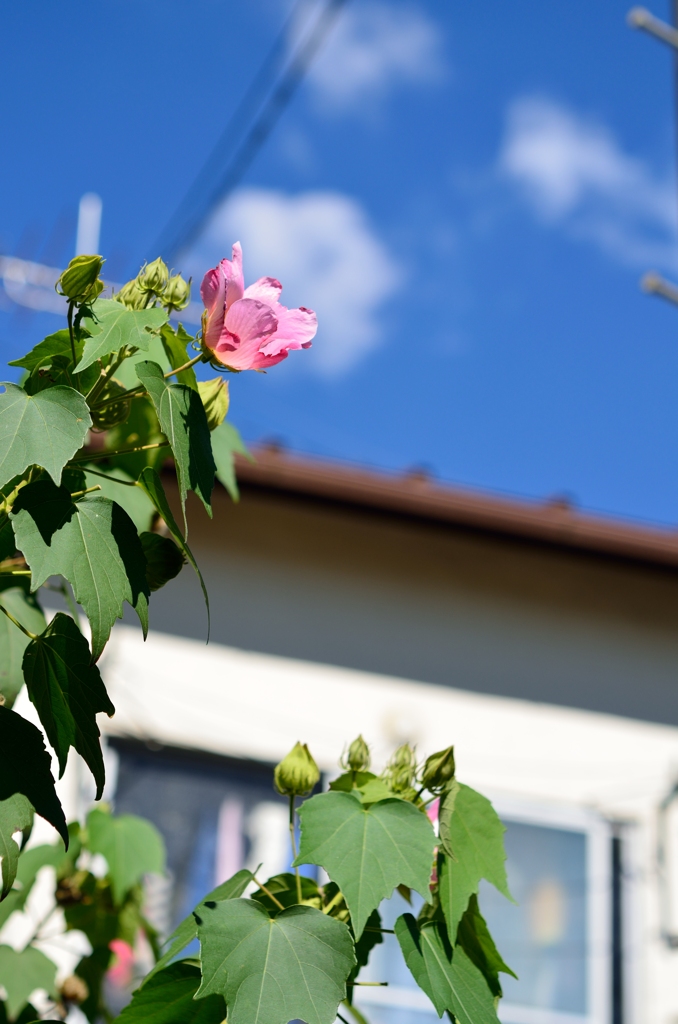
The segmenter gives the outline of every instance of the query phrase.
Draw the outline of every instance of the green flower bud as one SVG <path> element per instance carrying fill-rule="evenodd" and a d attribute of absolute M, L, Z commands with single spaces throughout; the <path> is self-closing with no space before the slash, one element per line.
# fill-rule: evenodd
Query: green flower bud
<path fill-rule="evenodd" d="M 118 301 L 125 305 L 128 309 L 137 310 L 145 308 L 148 300 L 148 294 L 140 288 L 135 278 L 123 286 L 120 291 L 113 296 Z"/>
<path fill-rule="evenodd" d="M 277 791 L 281 794 L 289 796 L 301 796 L 309 794 L 320 779 L 320 772 L 306 744 L 297 742 L 291 751 L 276 767 L 274 771 L 274 784 Z"/>
<path fill-rule="evenodd" d="M 105 431 L 111 429 L 115 426 L 126 421 L 129 415 L 131 406 L 131 399 L 127 397 L 117 401 L 110 401 L 120 395 L 124 395 L 128 389 L 113 377 L 108 382 L 96 401 L 107 401 L 108 403 L 100 408 L 91 410 L 92 424 L 92 429 L 96 431 Z"/>
<path fill-rule="evenodd" d="M 341 766 L 346 769 L 358 772 L 366 771 L 370 765 L 370 755 L 369 748 L 361 734 L 350 745 L 346 754 L 342 757 Z"/>
<path fill-rule="evenodd" d="M 410 744 L 405 743 L 395 751 L 386 769 L 385 776 L 391 789 L 397 793 L 403 793 L 411 789 L 416 773 L 416 752 Z"/>
<path fill-rule="evenodd" d="M 173 275 L 170 279 L 162 295 L 162 303 L 168 308 L 174 310 L 182 310 L 189 304 L 191 292 L 191 281 L 185 281 L 181 275 Z"/>
<path fill-rule="evenodd" d="M 154 262 L 143 266 L 137 278 L 138 287 L 147 292 L 152 292 L 159 296 L 163 293 L 169 282 L 169 268 L 159 256 Z"/>
<path fill-rule="evenodd" d="M 435 753 L 428 757 L 425 764 L 421 780 L 422 785 L 432 793 L 437 793 L 443 789 L 450 780 L 454 778 L 455 768 L 454 748 L 451 746 L 443 750 Z"/>
<path fill-rule="evenodd" d="M 104 283 L 98 279 L 104 262 L 103 257 L 96 255 L 79 255 L 74 258 L 60 276 L 55 286 L 58 293 L 68 298 L 71 302 L 79 304 L 85 301 L 91 302 L 100 294 L 104 287 Z"/>

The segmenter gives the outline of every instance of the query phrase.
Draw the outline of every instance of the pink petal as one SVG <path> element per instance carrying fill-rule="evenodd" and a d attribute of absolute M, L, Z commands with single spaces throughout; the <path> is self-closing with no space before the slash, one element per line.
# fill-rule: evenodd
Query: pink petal
<path fill-rule="evenodd" d="M 270 304 L 277 303 L 282 290 L 282 285 L 278 280 L 272 277 L 262 277 L 245 289 L 244 297 L 257 299 Z"/>
<path fill-rule="evenodd" d="M 242 298 L 244 293 L 244 281 L 242 265 L 242 248 L 240 242 L 236 242 L 232 248 L 232 260 L 224 259 L 220 262 L 219 267 L 224 277 L 226 285 L 226 300 L 225 304 L 227 309 L 236 301 Z"/>
<path fill-rule="evenodd" d="M 279 305 L 276 310 L 276 315 L 278 319 L 278 327 L 275 334 L 263 348 L 263 352 L 268 355 L 272 355 L 281 350 L 287 351 L 303 348 L 309 348 L 317 331 L 317 317 L 314 311 L 302 307 L 295 309 L 289 309 Z"/>
<path fill-rule="evenodd" d="M 215 352 L 219 360 L 225 365 L 238 370 L 251 369 L 262 345 L 276 330 L 278 321 L 271 308 L 258 300 L 244 298 L 237 301 L 227 310 L 223 330 L 218 343 L 215 347 Z"/>
<path fill-rule="evenodd" d="M 208 270 L 204 277 L 200 289 L 201 297 L 206 308 L 209 314 L 214 309 L 215 305 L 221 305 L 223 308 L 225 292 L 225 281 L 219 267 Z"/>

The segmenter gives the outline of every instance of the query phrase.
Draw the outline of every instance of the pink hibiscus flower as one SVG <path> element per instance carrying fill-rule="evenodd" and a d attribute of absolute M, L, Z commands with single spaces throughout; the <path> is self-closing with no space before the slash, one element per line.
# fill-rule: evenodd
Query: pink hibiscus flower
<path fill-rule="evenodd" d="M 283 287 L 275 278 L 263 277 L 245 289 L 242 267 L 242 246 L 237 242 L 232 246 L 232 260 L 224 259 L 217 266 L 206 273 L 201 286 L 201 294 L 206 310 L 203 316 L 203 341 L 216 360 L 229 369 L 236 371 L 252 369 L 264 370 L 282 361 L 291 350 L 310 347 L 317 330 L 317 317 L 313 311 L 305 308 L 288 309 L 278 302 Z"/>

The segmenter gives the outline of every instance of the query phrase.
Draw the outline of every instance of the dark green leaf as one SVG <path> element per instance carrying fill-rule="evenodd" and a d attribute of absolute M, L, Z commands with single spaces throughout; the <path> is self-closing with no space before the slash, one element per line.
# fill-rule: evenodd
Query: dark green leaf
<path fill-rule="evenodd" d="M 369 771 L 363 772 L 357 772 L 347 771 L 329 783 L 329 789 L 333 791 L 350 792 L 355 788 L 363 787 L 369 782 L 377 778 L 377 776 Z"/>
<path fill-rule="evenodd" d="M 14 833 L 21 831 L 29 827 L 33 821 L 33 807 L 23 794 L 18 793 L 0 802 L 0 854 L 2 858 L 2 890 L 0 894 L 0 900 L 4 900 L 13 886 L 17 872 L 19 856 L 19 847 L 12 837 Z"/>
<path fill-rule="evenodd" d="M 161 367 L 152 361 L 143 361 L 136 365 L 137 376 L 149 393 L 157 414 L 161 429 L 169 442 L 175 459 L 179 489 L 185 521 L 185 499 L 189 489 L 196 491 L 211 516 L 210 499 L 214 483 L 215 465 L 212 453 L 209 430 L 205 411 L 199 396 L 193 389 L 185 385 L 168 383 L 165 379 Z"/>
<path fill-rule="evenodd" d="M 449 856 L 454 856 L 451 846 L 451 841 L 450 829 L 457 795 L 460 788 L 460 784 L 456 779 L 452 779 L 447 785 L 440 798 L 438 817 L 439 825 L 439 835 L 442 851 Z"/>
<path fill-rule="evenodd" d="M 507 897 L 511 899 L 506 876 L 503 836 L 505 829 L 489 800 L 468 786 L 460 784 L 454 803 L 454 810 L 449 820 L 449 827 L 445 845 L 450 849 L 452 856 L 446 855 L 440 858 L 440 898 L 450 934 L 454 935 L 472 894 L 477 893 L 481 878 L 485 878 Z"/>
<path fill-rule="evenodd" d="M 121 1024 L 219 1024 L 226 1019 L 226 1006 L 222 995 L 212 995 L 195 1001 L 194 996 L 200 984 L 201 976 L 199 968 L 186 963 L 176 963 L 162 970 L 135 992 L 131 1002 L 116 1020 Z"/>
<path fill-rule="evenodd" d="M 427 902 L 431 901 L 429 886 L 436 839 L 428 817 L 410 803 L 396 798 L 364 806 L 357 795 L 334 791 L 316 795 L 302 804 L 299 810 L 301 825 L 300 851 L 295 864 L 309 863 L 321 865 L 339 886 L 348 906 L 355 935 L 359 938 L 370 914 L 400 884 L 408 885 L 420 893 Z"/>
<path fill-rule="evenodd" d="M 349 976 L 348 997 L 350 1003 L 352 1003 L 354 994 L 352 984 L 358 976 L 361 969 L 367 965 L 371 952 L 375 946 L 383 943 L 383 938 L 381 932 L 381 919 L 379 911 L 373 911 L 361 936 L 355 945 L 355 952 L 357 963 Z"/>
<path fill-rule="evenodd" d="M 11 708 L 24 682 L 22 666 L 23 654 L 30 639 L 4 615 L 0 615 L 0 691 L 5 699 L 5 706 Z M 0 603 L 29 631 L 38 634 L 46 628 L 46 620 L 35 596 L 29 593 L 29 577 L 18 577 L 6 576 L 0 579 Z"/>
<path fill-rule="evenodd" d="M 188 346 L 194 339 L 185 330 L 180 323 L 175 332 L 169 323 L 162 327 L 160 334 L 164 350 L 173 370 L 189 362 L 195 353 L 189 353 Z M 178 383 L 186 385 L 197 391 L 198 385 L 194 369 L 191 367 L 176 375 L 175 379 Z"/>
<path fill-rule="evenodd" d="M 486 923 L 479 909 L 477 895 L 471 895 L 467 909 L 462 917 L 458 928 L 456 945 L 462 947 L 469 958 L 482 973 L 494 997 L 501 997 L 502 991 L 499 979 L 499 972 L 507 973 L 517 978 L 516 974 L 505 964 L 493 940 Z"/>
<path fill-rule="evenodd" d="M 51 773 L 51 758 L 45 747 L 42 733 L 32 724 L 8 708 L 0 705 L 0 800 L 5 800 L 17 793 L 23 793 L 38 813 L 55 827 L 67 844 L 68 833 L 64 814 L 56 794 Z"/>
<path fill-rule="evenodd" d="M 70 747 L 74 747 L 83 758 L 92 772 L 96 783 L 96 800 L 100 799 L 105 784 L 105 771 L 96 716 L 101 711 L 112 717 L 115 710 L 109 698 L 97 667 L 92 663 L 89 645 L 72 618 L 60 611 L 53 619 L 41 635 L 29 643 L 24 655 L 23 669 L 29 696 L 36 708 L 48 739 L 58 758 L 61 776 L 65 769 Z"/>
<path fill-rule="evenodd" d="M 34 884 L 38 871 L 44 866 L 49 865 L 57 868 L 66 856 L 63 844 L 59 841 L 56 845 L 46 844 L 23 850 L 19 856 L 15 887 L 0 905 L 0 928 L 14 911 L 23 909 Z"/>
<path fill-rule="evenodd" d="M 85 467 L 86 475 L 86 481 L 82 486 L 88 488 L 98 485 L 101 489 L 101 494 L 114 501 L 123 508 L 135 525 L 139 533 L 149 530 L 154 508 L 147 495 L 139 488 L 135 486 L 136 476 L 133 478 L 121 468 L 110 469 L 102 468 L 98 464 L 94 467 L 96 475 L 89 467 Z"/>
<path fill-rule="evenodd" d="M 125 422 L 114 427 L 107 435 L 107 446 L 110 450 L 125 449 L 147 445 L 161 444 L 166 440 L 160 429 L 157 417 L 151 400 L 146 395 L 135 397 L 131 404 L 130 413 Z M 113 457 L 110 461 L 110 466 L 115 475 L 121 469 L 135 481 L 146 466 L 156 467 L 169 457 L 169 447 L 158 447 L 124 454 Z M 100 461 L 95 468 L 101 467 Z"/>
<path fill-rule="evenodd" d="M 213 455 L 216 466 L 216 477 L 228 492 L 234 502 L 239 500 L 239 492 L 237 484 L 235 469 L 235 455 L 240 454 L 252 461 L 254 460 L 244 443 L 237 429 L 225 420 L 211 433 L 211 439 Z"/>
<path fill-rule="evenodd" d="M 140 537 L 146 560 L 146 577 L 150 591 L 156 591 L 178 575 L 185 563 L 185 557 L 175 542 L 169 538 L 150 532 L 143 532 Z"/>
<path fill-rule="evenodd" d="M 177 524 L 170 507 L 160 478 L 156 471 L 149 467 L 142 472 L 137 483 L 150 498 L 159 514 L 162 518 L 180 549 L 184 554 L 198 576 L 206 604 L 208 619 L 208 637 L 210 619 L 209 600 L 206 588 L 200 571 L 194 557 Z"/>
<path fill-rule="evenodd" d="M 120 904 L 131 887 L 141 881 L 144 874 L 151 873 L 163 874 L 165 865 L 165 851 L 162 836 L 150 822 L 133 815 L 112 816 L 104 811 L 95 809 L 87 817 L 88 848 L 95 853 L 100 853 L 106 858 L 116 903 Z"/>
<path fill-rule="evenodd" d="M 407 913 L 396 920 L 395 931 L 404 957 L 415 980 L 433 1003 L 440 1018 L 446 1010 L 453 1014 L 458 1024 L 498 1024 L 493 997 L 481 973 L 468 958 L 459 946 L 452 951 L 443 925 L 432 923 L 427 924 L 420 930 L 413 916 Z"/>
<path fill-rule="evenodd" d="M 37 368 L 51 364 L 54 356 L 61 355 L 71 356 L 71 347 L 69 330 L 65 329 L 48 336 L 25 355 L 18 359 L 11 362 L 7 365 L 23 368 L 30 372 Z M 82 350 L 82 342 L 76 342 L 76 353 L 78 344 Z"/>
<path fill-rule="evenodd" d="M 44 467 L 56 484 L 60 483 L 62 470 L 66 462 L 82 447 L 91 424 L 91 418 L 84 397 L 72 388 L 60 386 L 51 388 L 32 397 L 16 384 L 4 383 L 5 392 L 0 394 L 0 486 L 23 473 L 29 466 L 36 464 Z"/>
<path fill-rule="evenodd" d="M 92 628 L 92 653 L 95 661 L 100 656 L 116 619 L 122 617 L 124 600 L 137 611 L 145 636 L 148 622 L 148 586 L 146 582 L 143 550 L 135 526 L 125 511 L 113 501 L 93 493 L 73 502 L 67 490 L 56 487 L 45 478 L 23 488 L 13 507 L 11 516 L 18 548 L 23 552 L 32 573 L 32 589 L 36 591 L 51 575 L 61 575 L 71 583 L 75 597 L 85 610 Z"/>
<path fill-rule="evenodd" d="M 34 396 L 43 391 L 58 385 L 74 388 L 84 394 L 95 384 L 100 374 L 100 369 L 98 365 L 90 367 L 81 374 L 75 374 L 73 367 L 71 354 L 66 355 L 55 355 L 50 366 L 36 368 L 22 384 L 27 394 Z"/>
<path fill-rule="evenodd" d="M 0 982 L 7 992 L 7 1013 L 10 1018 L 15 1018 L 28 1002 L 29 995 L 37 989 L 45 989 L 49 995 L 56 997 L 56 964 L 31 945 L 19 953 L 9 946 L 1 945 L 0 950 Z"/>
<path fill-rule="evenodd" d="M 198 925 L 194 913 L 200 914 L 200 906 L 204 903 L 210 901 L 216 902 L 240 897 L 253 879 L 252 873 L 246 869 L 242 869 L 229 879 L 215 888 L 195 907 L 195 911 L 182 921 L 166 941 L 166 951 L 143 982 L 145 986 L 149 979 L 173 961 L 198 935 Z"/>
<path fill-rule="evenodd" d="M 271 918 L 260 904 L 253 900 L 240 899 L 204 904 L 204 916 L 199 924 L 203 978 L 198 997 L 219 993 L 224 996 L 228 1007 L 228 1024 L 287 1024 L 296 1017 L 310 1024 L 333 1024 L 339 1003 L 346 997 L 346 980 L 355 962 L 352 939 L 345 924 L 311 907 L 294 905 Z"/>
<path fill-rule="evenodd" d="M 133 347 L 147 352 L 151 338 L 148 330 L 159 329 L 168 319 L 168 313 L 162 308 L 151 308 L 143 310 L 130 310 L 115 300 L 105 299 L 97 299 L 92 308 L 93 318 L 83 320 L 83 326 L 91 336 L 85 343 L 83 355 L 76 369 L 79 372 L 110 353 L 119 351 L 123 346 Z"/>

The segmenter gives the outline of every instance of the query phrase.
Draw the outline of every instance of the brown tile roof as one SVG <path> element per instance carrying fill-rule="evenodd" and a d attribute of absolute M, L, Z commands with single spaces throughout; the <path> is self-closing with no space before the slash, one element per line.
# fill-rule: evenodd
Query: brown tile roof
<path fill-rule="evenodd" d="M 678 569 L 678 530 L 652 526 L 581 512 L 563 500 L 541 503 L 496 496 L 468 489 L 440 484 L 422 474 L 395 475 L 285 452 L 274 446 L 255 448 L 256 463 L 237 458 L 237 478 L 244 487 L 260 488 L 298 496 L 306 496 L 340 505 L 358 507 L 431 522 L 446 523 L 460 528 L 600 555 Z"/>

